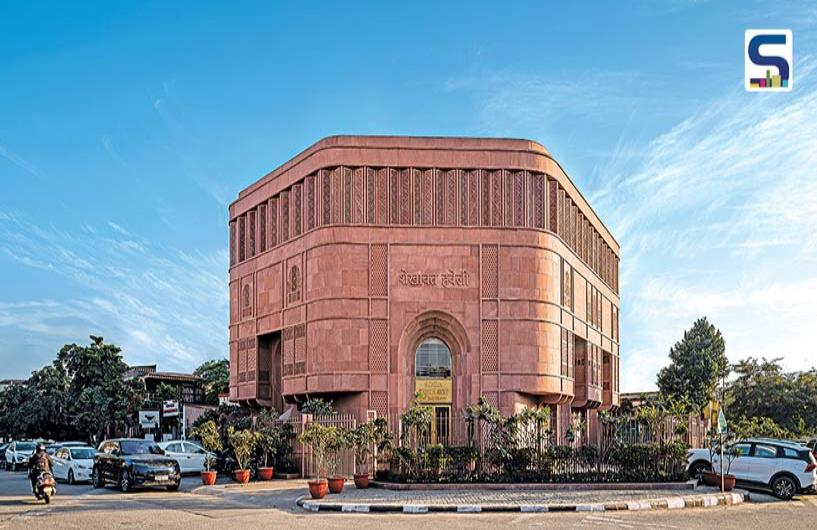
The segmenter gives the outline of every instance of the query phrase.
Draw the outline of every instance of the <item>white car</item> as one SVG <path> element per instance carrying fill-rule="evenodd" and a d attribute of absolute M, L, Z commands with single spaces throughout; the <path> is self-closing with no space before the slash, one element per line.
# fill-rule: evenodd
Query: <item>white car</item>
<path fill-rule="evenodd" d="M 90 481 L 93 465 L 94 457 L 96 452 L 94 448 L 86 446 L 73 446 L 58 447 L 52 456 L 52 469 L 55 480 L 64 480 L 71 484 L 78 482 Z"/>
<path fill-rule="evenodd" d="M 36 442 L 28 441 L 13 441 L 8 446 L 5 453 L 6 468 L 15 471 L 26 468 L 29 459 L 33 453 L 36 447 Z"/>
<path fill-rule="evenodd" d="M 779 498 L 788 500 L 800 492 L 814 491 L 817 487 L 817 462 L 809 448 L 795 442 L 775 439 L 755 438 L 735 443 L 731 448 L 740 456 L 735 457 L 729 469 L 728 458 L 724 467 L 728 469 L 730 474 L 735 476 L 738 483 L 748 487 L 757 487 L 771 490 L 773 494 Z M 690 476 L 697 478 L 703 470 L 710 470 L 720 474 L 720 453 L 716 451 L 710 464 L 710 454 L 708 449 L 692 449 L 687 454 L 688 469 Z"/>
<path fill-rule="evenodd" d="M 173 441 L 158 442 L 158 444 L 165 452 L 167 456 L 177 461 L 182 473 L 186 473 L 201 472 L 204 468 L 207 451 L 199 445 L 190 441 L 184 441 L 177 440 Z"/>

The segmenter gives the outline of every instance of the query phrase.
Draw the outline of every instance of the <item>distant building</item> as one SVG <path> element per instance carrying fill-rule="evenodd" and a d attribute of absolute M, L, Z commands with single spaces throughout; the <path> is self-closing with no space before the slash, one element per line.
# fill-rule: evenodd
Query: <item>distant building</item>
<path fill-rule="evenodd" d="M 185 435 L 193 421 L 205 410 L 211 407 L 205 406 L 205 395 L 202 378 L 193 374 L 173 372 L 160 372 L 156 370 L 156 365 L 140 365 L 129 367 L 124 376 L 126 380 L 135 379 L 143 381 L 145 385 L 145 400 L 149 401 L 153 399 L 161 384 L 169 385 L 175 389 L 174 399 L 179 402 L 172 416 L 162 413 L 162 420 L 161 433 L 172 438 L 181 438 Z M 190 418 L 187 417 L 190 410 Z"/>
<path fill-rule="evenodd" d="M 176 398 L 180 403 L 205 404 L 205 393 L 203 387 L 203 381 L 198 375 L 174 372 L 160 372 L 156 370 L 156 365 L 142 365 L 129 367 L 125 374 L 125 379 L 140 379 L 144 381 L 146 389 L 146 398 L 150 399 L 162 382 L 176 388 Z"/>
<path fill-rule="evenodd" d="M 15 385 L 22 384 L 26 381 L 22 379 L 2 379 L 4 380 L 0 380 L 0 391 L 2 391 L 9 387 Z"/>
<path fill-rule="evenodd" d="M 633 408 L 637 408 L 647 403 L 656 401 L 661 394 L 657 391 L 649 391 L 647 392 L 633 392 L 620 394 L 620 399 L 622 403 L 625 401 L 629 401 Z"/>

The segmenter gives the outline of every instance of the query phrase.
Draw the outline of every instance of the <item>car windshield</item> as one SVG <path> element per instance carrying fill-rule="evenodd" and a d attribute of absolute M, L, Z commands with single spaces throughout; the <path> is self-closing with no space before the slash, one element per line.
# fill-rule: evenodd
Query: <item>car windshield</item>
<path fill-rule="evenodd" d="M 35 444 L 31 442 L 21 442 L 23 443 L 18 443 L 16 446 L 16 450 L 19 451 L 33 451 L 35 448 Z"/>
<path fill-rule="evenodd" d="M 120 442 L 121 454 L 126 455 L 153 454 L 163 454 L 163 452 L 159 446 L 155 443 L 150 441 L 128 440 Z"/>
<path fill-rule="evenodd" d="M 89 460 L 94 458 L 95 452 L 92 448 L 72 448 L 70 451 L 72 459 L 76 459 L 80 460 L 85 459 Z"/>

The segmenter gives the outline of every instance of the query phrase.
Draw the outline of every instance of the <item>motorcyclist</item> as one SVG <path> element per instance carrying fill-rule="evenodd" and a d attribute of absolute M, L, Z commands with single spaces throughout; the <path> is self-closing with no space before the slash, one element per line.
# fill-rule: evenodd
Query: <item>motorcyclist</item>
<path fill-rule="evenodd" d="M 42 443 L 38 443 L 34 452 L 28 462 L 29 477 L 31 482 L 32 491 L 35 491 L 38 478 L 41 473 L 52 473 L 52 462 L 50 457 L 45 450 L 45 445 Z"/>

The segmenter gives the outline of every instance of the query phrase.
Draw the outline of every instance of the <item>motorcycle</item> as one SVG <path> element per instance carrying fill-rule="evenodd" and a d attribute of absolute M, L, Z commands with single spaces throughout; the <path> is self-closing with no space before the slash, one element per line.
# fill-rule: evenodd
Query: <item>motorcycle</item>
<path fill-rule="evenodd" d="M 47 472 L 43 472 L 38 475 L 34 493 L 35 497 L 39 500 L 44 500 L 46 504 L 49 504 L 51 499 L 56 493 L 56 482 L 52 474 Z"/>

